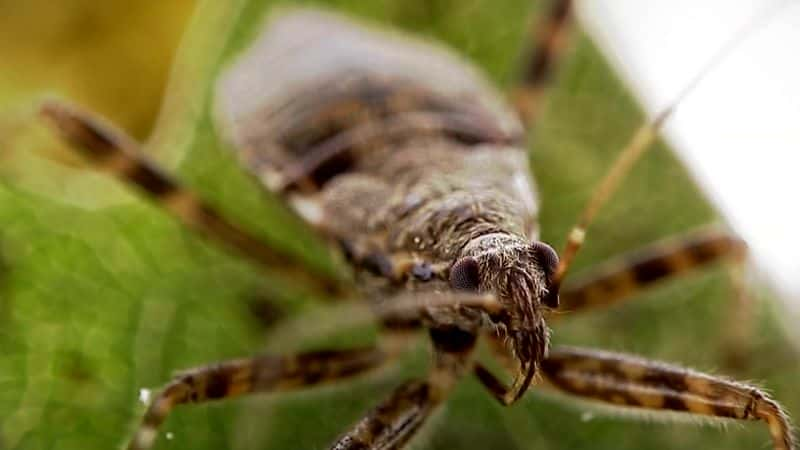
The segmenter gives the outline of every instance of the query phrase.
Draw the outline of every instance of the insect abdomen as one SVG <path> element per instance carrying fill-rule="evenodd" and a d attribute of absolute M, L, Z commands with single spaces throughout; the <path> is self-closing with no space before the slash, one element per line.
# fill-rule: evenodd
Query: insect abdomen
<path fill-rule="evenodd" d="M 360 160 L 374 148 L 412 136 L 429 135 L 447 136 L 463 143 L 520 143 L 523 131 L 516 117 L 474 69 L 451 53 L 436 46 L 368 29 L 335 15 L 311 10 L 299 10 L 278 17 L 269 22 L 267 30 L 220 82 L 218 104 L 226 131 L 247 167 L 263 178 L 270 189 L 282 191 L 296 189 L 302 181 L 311 181 L 316 189 L 338 174 L 359 166 Z"/>
<path fill-rule="evenodd" d="M 303 10 L 285 14 L 271 21 L 267 30 L 220 81 L 218 103 L 226 130 L 246 167 L 260 177 L 269 189 L 302 200 L 312 213 L 301 212 L 310 222 L 342 241 L 369 240 L 384 251 L 432 252 L 448 258 L 459 239 L 484 229 L 488 232 L 503 228 L 522 235 L 532 231 L 537 209 L 523 144 L 523 130 L 516 116 L 474 68 L 440 47 L 362 27 L 332 14 Z"/>

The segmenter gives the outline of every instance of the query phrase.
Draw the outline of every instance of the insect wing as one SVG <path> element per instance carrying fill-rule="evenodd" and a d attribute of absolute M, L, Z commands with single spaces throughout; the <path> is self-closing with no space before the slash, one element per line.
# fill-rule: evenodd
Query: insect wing
<path fill-rule="evenodd" d="M 263 32 L 227 73 L 223 74 L 218 86 L 217 110 L 222 126 L 245 165 L 270 189 L 278 192 L 291 189 L 298 179 L 310 176 L 317 185 L 322 184 L 335 172 L 344 171 L 356 156 L 346 154 L 357 144 L 366 145 L 395 132 L 389 126 L 401 122 L 399 133 L 420 133 L 438 127 L 468 139 L 518 141 L 522 138 L 522 129 L 516 117 L 474 69 L 446 50 L 423 42 L 369 29 L 332 14 L 308 10 L 297 10 L 269 20 Z M 374 132 L 358 132 L 377 122 Z"/>

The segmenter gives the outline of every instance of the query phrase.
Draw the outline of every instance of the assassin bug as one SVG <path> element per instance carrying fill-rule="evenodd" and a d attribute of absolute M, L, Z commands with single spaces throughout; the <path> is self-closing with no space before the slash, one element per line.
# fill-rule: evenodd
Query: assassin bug
<path fill-rule="evenodd" d="M 667 111 L 638 132 L 571 234 L 561 260 L 548 245 L 538 241 L 537 204 L 524 153 L 524 130 L 517 117 L 485 84 L 482 78 L 449 54 L 435 48 L 363 30 L 347 21 L 317 12 L 296 12 L 275 20 L 248 53 L 223 76 L 218 87 L 219 116 L 245 165 L 270 189 L 281 194 L 308 223 L 335 242 L 355 270 L 360 294 L 367 298 L 387 334 L 427 328 L 433 345 L 434 363 L 428 377 L 403 383 L 333 444 L 333 448 L 399 448 L 409 440 L 460 379 L 472 373 L 505 406 L 518 401 L 538 374 L 553 389 L 615 405 L 765 421 L 776 449 L 794 449 L 790 425 L 780 405 L 752 386 L 630 356 L 577 348 L 549 347 L 546 319 L 558 307 L 573 311 L 614 301 L 659 279 L 726 257 L 740 257 L 743 244 L 728 235 L 714 232 L 650 248 L 560 288 L 592 217 L 668 115 Z M 138 186 L 189 226 L 233 248 L 242 255 L 333 296 L 346 296 L 353 288 L 298 266 L 291 256 L 263 245 L 142 157 L 133 141 L 91 116 L 58 103 L 48 103 L 42 111 L 72 143 L 99 166 Z M 153 401 L 128 448 L 150 448 L 161 425 L 176 404 L 224 398 L 253 392 L 296 388 L 356 375 L 385 363 L 395 352 L 393 348 L 374 347 L 235 360 L 191 370 L 175 378 Z M 544 21 L 514 98 L 516 109 L 526 125 L 535 123 L 546 81 L 562 45 L 571 2 L 557 0 Z M 473 357 L 477 338 L 486 337 L 515 376 L 510 388 Z M 423 78 L 414 69 L 421 67 L 428 69 Z"/>

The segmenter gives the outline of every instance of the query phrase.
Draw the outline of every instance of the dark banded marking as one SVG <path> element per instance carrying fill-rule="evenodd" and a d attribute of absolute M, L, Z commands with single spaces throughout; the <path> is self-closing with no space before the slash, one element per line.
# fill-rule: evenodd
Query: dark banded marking
<path fill-rule="evenodd" d="M 127 137 L 123 135 L 117 135 L 111 132 L 109 126 L 100 123 L 99 119 L 57 102 L 50 101 L 43 104 L 41 108 L 41 114 L 55 125 L 65 139 L 83 154 L 89 158 L 101 161 L 116 154 L 118 145 Z"/>
<path fill-rule="evenodd" d="M 130 138 L 96 118 L 75 109 L 53 102 L 47 102 L 42 107 L 41 113 L 52 122 L 71 145 L 97 165 L 113 175 L 131 182 L 152 195 L 160 197 L 178 189 L 177 183 L 140 155 L 135 155 L 130 151 L 137 145 Z"/>
<path fill-rule="evenodd" d="M 476 363 L 472 370 L 477 378 L 499 403 L 504 406 L 509 406 L 515 402 L 522 394 L 513 392 L 514 387 L 508 387 L 501 381 L 490 371 L 480 363 Z M 505 363 L 509 370 L 515 370 L 513 361 L 509 358 L 503 357 Z"/>
<path fill-rule="evenodd" d="M 391 449 L 399 449 L 409 440 L 430 414 L 437 403 L 431 393 L 431 388 L 428 382 L 420 381 L 410 381 L 400 386 L 386 399 L 378 406 L 372 410 L 347 433 L 341 437 L 331 446 L 332 450 Z"/>
<path fill-rule="evenodd" d="M 560 44 L 566 32 L 565 25 L 569 19 L 572 1 L 566 0 L 555 0 L 541 23 L 538 24 L 538 28 L 533 31 L 537 34 L 535 50 L 524 66 L 521 78 L 527 85 L 534 85 L 542 83 L 549 78 L 554 67 L 558 51 L 564 46 Z"/>
<path fill-rule="evenodd" d="M 179 375 L 163 389 L 150 405 L 139 428 L 129 443 L 128 450 L 142 450 L 150 448 L 154 442 L 158 429 L 175 406 L 186 403 L 197 403 L 233 397 L 251 393 L 294 389 L 349 377 L 379 366 L 386 360 L 386 355 L 380 350 L 371 347 L 360 349 L 312 352 L 291 356 L 265 356 L 257 358 L 234 360 L 190 370 Z"/>
<path fill-rule="evenodd" d="M 535 122 L 541 108 L 543 94 L 566 45 L 571 16 L 572 0 L 553 0 L 548 10 L 542 18 L 531 24 L 528 34 L 532 37 L 533 42 L 522 58 L 522 67 L 518 84 L 513 90 L 511 99 L 526 128 L 530 128 Z"/>
<path fill-rule="evenodd" d="M 132 165 L 133 169 L 127 173 L 121 174 L 124 178 L 138 186 L 155 197 L 161 198 L 179 189 L 177 183 L 164 174 L 160 172 L 153 167 L 141 160 L 137 161 L 131 159 L 134 164 Z"/>
<path fill-rule="evenodd" d="M 261 329 L 268 329 L 279 322 L 286 318 L 288 312 L 276 302 L 274 300 L 275 294 L 264 292 L 255 292 L 243 298 L 249 315 Z"/>
<path fill-rule="evenodd" d="M 411 137 L 417 138 L 428 135 L 433 136 L 444 134 L 470 145 L 483 144 L 511 145 L 521 143 L 521 137 L 504 134 L 502 130 L 493 127 L 491 121 L 473 112 L 461 113 L 429 111 L 420 110 L 401 113 L 367 122 L 342 131 L 317 142 L 302 151 L 303 155 L 284 170 L 273 188 L 278 192 L 284 192 L 299 188 L 304 184 L 315 187 L 311 191 L 316 191 L 336 175 L 349 170 L 357 159 L 357 154 L 367 148 L 374 148 L 392 141 L 399 141 Z M 330 127 L 345 128 L 334 124 Z"/>
<path fill-rule="evenodd" d="M 485 367 L 479 363 L 474 366 L 474 373 L 479 380 L 501 404 L 505 404 L 504 399 L 509 391 L 508 387 L 504 384 Z"/>
<path fill-rule="evenodd" d="M 216 370 L 209 373 L 204 387 L 201 392 L 204 398 L 210 400 L 223 398 L 227 396 L 230 388 L 237 384 L 233 381 L 235 372 L 234 370 Z M 241 384 L 245 385 L 245 390 L 249 389 L 252 384 L 252 379 L 238 380 Z M 243 370 L 243 368 L 229 368 L 234 369 Z M 202 398 L 198 398 L 196 401 Z"/>
<path fill-rule="evenodd" d="M 395 279 L 396 265 L 389 255 L 384 252 L 375 251 L 377 252 L 371 252 L 367 254 L 358 262 L 367 270 L 375 275 L 390 279 Z"/>
<path fill-rule="evenodd" d="M 746 246 L 742 241 L 726 232 L 718 230 L 701 230 L 701 231 L 659 242 L 600 264 L 587 273 L 569 279 L 560 294 L 564 309 L 573 311 L 593 307 L 611 305 L 651 285 L 674 276 L 687 274 L 692 270 L 725 259 L 741 260 L 746 252 Z"/>
<path fill-rule="evenodd" d="M 423 327 L 422 319 L 415 317 L 389 316 L 388 318 L 382 319 L 380 323 L 381 327 L 390 331 L 416 331 Z"/>
<path fill-rule="evenodd" d="M 668 258 L 658 257 L 660 258 L 647 259 L 634 264 L 630 266 L 632 277 L 638 284 L 642 285 L 650 283 L 669 276 L 675 270 L 672 266 L 672 262 Z"/>
<path fill-rule="evenodd" d="M 382 402 L 336 441 L 330 448 L 334 450 L 376 449 L 400 449 L 407 443 L 439 404 L 445 399 L 462 375 L 469 370 L 476 336 L 466 331 L 445 328 L 430 331 L 434 348 L 434 365 L 425 381 L 413 380 L 405 383 L 397 388 Z M 456 348 L 454 352 L 449 351 L 450 346 Z"/>
<path fill-rule="evenodd" d="M 543 374 L 552 385 L 565 392 L 585 398 L 621 406 L 658 410 L 666 410 L 742 420 L 763 420 L 767 425 L 776 450 L 792 450 L 794 446 L 789 420 L 779 405 L 757 388 L 744 384 L 656 361 L 645 360 L 634 356 L 579 348 L 559 347 L 551 350 L 541 367 Z"/>
<path fill-rule="evenodd" d="M 99 168 L 105 170 L 123 181 L 130 183 L 149 195 L 151 199 L 177 217 L 183 224 L 223 244 L 262 266 L 281 273 L 295 280 L 297 285 L 328 294 L 344 295 L 350 290 L 341 280 L 327 274 L 308 271 L 295 256 L 285 251 L 272 248 L 241 228 L 228 221 L 219 213 L 142 155 L 136 142 L 118 129 L 90 114 L 74 107 L 55 102 L 46 102 L 41 109 L 41 114 L 50 121 L 65 139 Z"/>
<path fill-rule="evenodd" d="M 477 337 L 474 333 L 466 331 L 456 326 L 444 326 L 440 327 L 432 328 L 429 331 L 431 338 L 437 347 L 443 351 L 449 353 L 464 353 L 472 350 L 475 344 Z"/>

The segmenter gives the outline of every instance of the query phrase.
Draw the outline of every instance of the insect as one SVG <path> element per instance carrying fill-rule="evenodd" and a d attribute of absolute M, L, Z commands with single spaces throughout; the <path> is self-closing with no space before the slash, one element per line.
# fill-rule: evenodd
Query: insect
<path fill-rule="evenodd" d="M 665 276 L 741 252 L 741 244 L 724 234 L 712 233 L 653 247 L 561 288 L 561 281 L 591 219 L 591 212 L 572 233 L 561 261 L 551 247 L 538 240 L 537 204 L 524 150 L 524 131 L 518 119 L 475 72 L 448 53 L 430 47 L 360 29 L 348 21 L 317 12 L 297 12 L 278 18 L 221 80 L 218 91 L 220 113 L 243 163 L 270 189 L 281 194 L 308 223 L 336 244 L 355 270 L 359 294 L 368 299 L 387 336 L 424 328 L 429 333 L 434 356 L 429 375 L 399 385 L 334 443 L 333 448 L 398 448 L 410 440 L 461 379 L 474 375 L 504 406 L 516 402 L 530 387 L 536 375 L 544 380 L 539 386 L 619 406 L 677 411 L 766 422 L 776 449 L 793 449 L 790 426 L 781 406 L 755 387 L 632 356 L 579 348 L 550 346 L 546 320 L 559 308 L 573 311 L 612 302 Z M 352 289 L 299 266 L 289 255 L 263 245 L 138 154 L 136 143 L 98 120 L 58 103 L 49 103 L 42 111 L 72 142 L 101 167 L 138 186 L 185 223 L 265 266 L 273 267 L 315 289 L 342 297 Z M 387 346 L 247 358 L 201 367 L 179 375 L 155 397 L 128 448 L 147 449 L 154 443 L 158 428 L 176 405 L 281 389 L 294 389 L 360 374 L 391 360 L 397 349 Z M 525 123 L 535 123 L 539 98 L 556 56 L 570 4 L 560 0 L 546 18 L 522 85 L 516 93 L 517 108 Z M 473 356 L 477 339 L 488 340 L 515 379 L 509 387 Z M 654 128 L 648 125 L 629 148 L 640 152 Z M 274 60 L 271 71 L 256 70 Z M 423 78 L 416 71 L 421 67 L 428 69 Z"/>

